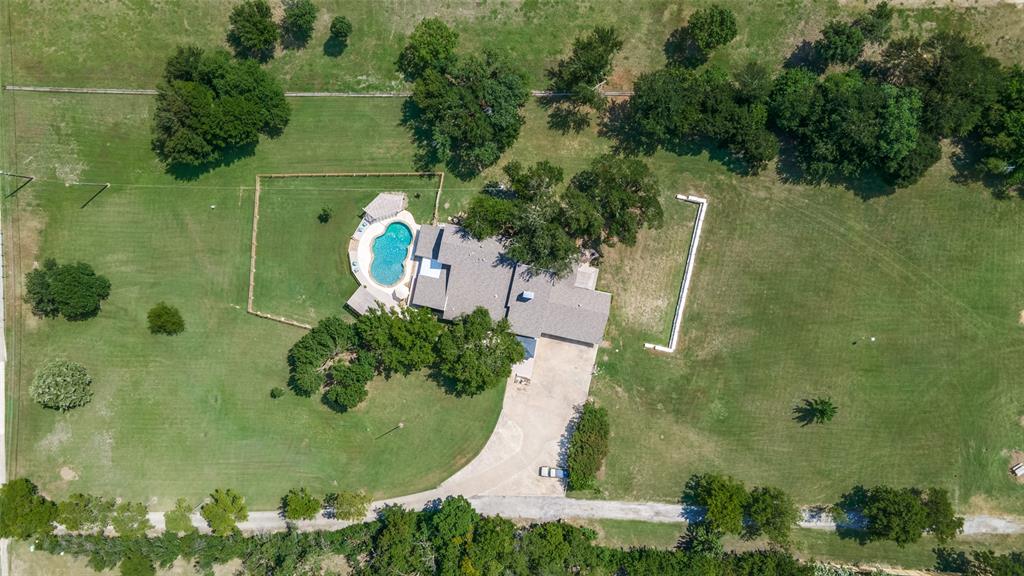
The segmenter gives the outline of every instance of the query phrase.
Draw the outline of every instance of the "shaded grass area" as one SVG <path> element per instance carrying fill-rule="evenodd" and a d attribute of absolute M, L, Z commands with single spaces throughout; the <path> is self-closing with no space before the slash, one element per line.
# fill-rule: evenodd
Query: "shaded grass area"
<path fill-rule="evenodd" d="M 10 548 L 11 566 L 11 574 L 18 576 L 94 576 L 98 574 L 110 574 L 117 573 L 117 569 L 111 571 L 97 572 L 88 567 L 84 558 L 77 559 L 68 555 L 52 555 L 45 552 L 30 550 L 29 543 L 21 541 L 13 541 Z M 156 573 L 160 576 L 193 576 L 197 573 L 194 568 L 183 560 L 179 560 L 167 569 L 158 569 Z M 239 567 L 236 561 L 231 564 L 217 567 L 214 571 L 214 576 L 230 576 Z"/>
<path fill-rule="evenodd" d="M 392 191 L 405 192 L 409 201 L 408 209 L 420 224 L 431 223 L 439 177 L 352 177 L 291 178 L 264 178 L 261 185 L 259 231 L 254 305 L 257 310 L 309 323 L 329 315 L 347 315 L 343 305 L 359 285 L 351 271 L 348 252 L 349 240 L 361 220 L 362 210 L 378 193 Z M 323 208 L 329 208 L 334 216 L 326 223 L 320 223 L 316 218 Z"/>
<path fill-rule="evenodd" d="M 181 495 L 197 500 L 216 487 L 233 487 L 247 496 L 253 509 L 274 507 L 287 489 L 302 484 L 314 491 L 366 488 L 377 496 L 401 494 L 432 487 L 459 468 L 483 446 L 500 411 L 501 389 L 470 399 L 454 399 L 420 374 L 371 383 L 369 400 L 357 410 L 341 417 L 313 400 L 291 396 L 271 401 L 268 390 L 287 381 L 286 351 L 303 332 L 245 314 L 254 181 L 257 172 L 407 169 L 404 132 L 392 124 L 401 103 L 297 102 L 292 130 L 277 140 L 264 142 L 255 155 L 190 181 L 174 181 L 148 152 L 150 98 L 17 97 L 17 148 L 7 150 L 8 163 L 40 178 L 5 203 L 9 359 L 7 381 L 14 408 L 10 422 L 12 471 L 34 478 L 48 495 L 59 498 L 77 490 L 144 501 L 159 510 Z M 44 256 L 87 261 L 112 281 L 113 291 L 98 318 L 82 323 L 35 319 L 19 302 L 23 274 Z M 63 415 L 37 407 L 24 393 L 37 365 L 57 354 L 84 364 L 93 376 L 95 397 L 91 405 Z M 147 333 L 145 311 L 160 299 L 179 307 L 187 323 L 184 334 L 168 338 Z M 96 186 L 64 185 L 64 181 L 109 181 L 113 185 L 85 208 L 81 205 L 96 192 Z M 339 134 L 329 148 L 307 139 L 310 133 Z M 402 433 L 374 438 L 404 420 Z"/>

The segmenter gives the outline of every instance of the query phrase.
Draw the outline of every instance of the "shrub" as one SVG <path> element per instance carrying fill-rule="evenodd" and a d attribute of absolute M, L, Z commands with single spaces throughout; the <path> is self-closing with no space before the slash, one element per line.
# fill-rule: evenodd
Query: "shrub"
<path fill-rule="evenodd" d="M 321 208 L 321 210 L 317 217 L 318 221 L 323 224 L 328 223 L 331 219 L 333 215 L 333 209 L 327 206 Z"/>
<path fill-rule="evenodd" d="M 705 8 L 699 9 L 691 15 L 688 22 L 689 34 L 697 47 L 705 53 L 734 39 L 738 31 L 735 16 L 731 10 L 717 5 L 712 5 Z"/>
<path fill-rule="evenodd" d="M 135 503 L 126 501 L 116 505 L 110 518 L 111 525 L 119 536 L 130 538 L 144 536 L 146 531 L 153 528 L 152 524 L 148 521 L 148 511 L 145 505 L 141 503 Z"/>
<path fill-rule="evenodd" d="M 113 502 L 100 497 L 80 493 L 76 493 L 57 505 L 57 522 L 70 532 L 90 533 L 105 529 L 109 522 L 115 506 Z"/>
<path fill-rule="evenodd" d="M 605 408 L 596 406 L 593 402 L 587 402 L 583 407 L 580 417 L 572 436 L 568 451 L 568 462 L 569 474 L 568 485 L 570 490 L 581 490 L 591 488 L 596 480 L 596 474 L 602 465 L 608 451 L 608 442 L 610 430 L 607 412 Z"/>
<path fill-rule="evenodd" d="M 321 509 L 321 501 L 313 496 L 304 488 L 290 490 L 282 499 L 281 508 L 285 518 L 289 520 L 310 520 L 315 518 Z"/>
<path fill-rule="evenodd" d="M 55 317 L 61 315 L 70 320 L 82 320 L 94 317 L 99 313 L 101 302 L 110 295 L 110 282 L 103 276 L 97 275 L 90 265 L 80 262 L 73 264 L 58 265 L 55 259 L 49 258 L 44 261 L 42 268 L 30 271 L 26 276 L 26 301 L 31 304 L 34 314 L 45 317 Z"/>
<path fill-rule="evenodd" d="M 268 60 L 272 57 L 279 36 L 278 29 L 273 21 L 271 8 L 266 0 L 246 0 L 233 9 L 229 18 L 230 26 L 228 34 L 228 41 L 234 49 L 237 56 L 241 58 L 250 58 L 262 61 Z"/>
<path fill-rule="evenodd" d="M 284 396 L 285 392 L 284 388 L 278 387 L 273 387 L 270 392 L 270 397 L 274 399 L 280 398 L 280 397 Z"/>
<path fill-rule="evenodd" d="M 182 332 L 185 328 L 184 321 L 179 310 L 175 307 L 169 305 L 164 302 L 160 302 L 150 309 L 147 315 L 149 330 L 152 334 L 156 334 L 175 335 Z"/>
<path fill-rule="evenodd" d="M 37 371 L 29 389 L 30 396 L 38 403 L 48 408 L 65 411 L 90 403 L 92 397 L 91 384 L 91 379 L 84 367 L 76 363 L 61 359 L 52 359 Z"/>
<path fill-rule="evenodd" d="M 243 497 L 230 489 L 217 489 L 210 496 L 210 501 L 202 505 L 200 511 L 201 515 L 207 522 L 212 532 L 218 536 L 227 536 L 237 531 L 237 522 L 248 520 L 247 508 Z"/>
<path fill-rule="evenodd" d="M 332 19 L 330 26 L 330 35 L 344 44 L 346 44 L 353 28 L 351 22 L 344 16 L 337 16 Z"/>
<path fill-rule="evenodd" d="M 312 34 L 317 15 L 318 9 L 312 0 L 285 0 L 284 7 L 284 14 L 281 27 L 283 35 L 289 45 L 297 47 L 306 46 Z"/>
<path fill-rule="evenodd" d="M 37 486 L 26 478 L 12 480 L 0 487 L 0 538 L 12 538 L 25 539 L 35 536 L 48 534 L 53 531 L 53 522 L 57 515 L 57 508 L 55 504 L 39 494 Z"/>

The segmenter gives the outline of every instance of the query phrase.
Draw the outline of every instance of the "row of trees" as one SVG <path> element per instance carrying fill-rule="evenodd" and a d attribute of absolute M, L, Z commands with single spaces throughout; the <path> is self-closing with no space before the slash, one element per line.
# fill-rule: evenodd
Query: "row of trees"
<path fill-rule="evenodd" d="M 933 487 L 925 489 L 911 488 L 895 488 L 883 485 L 870 488 L 858 486 L 846 494 L 833 508 L 833 515 L 837 520 L 837 524 L 858 527 L 862 523 L 864 530 L 855 530 L 850 534 L 863 540 L 886 540 L 895 542 L 901 547 L 918 541 L 924 533 L 932 534 L 941 545 L 953 539 L 962 530 L 964 519 L 955 515 L 947 490 Z"/>
<path fill-rule="evenodd" d="M 481 308 L 443 325 L 428 308 L 387 309 L 378 307 L 361 316 L 354 324 L 348 324 L 336 317 L 325 318 L 290 349 L 288 356 L 290 374 L 289 385 L 298 395 L 309 396 L 322 391 L 325 404 L 341 412 L 355 407 L 367 397 L 366 385 L 377 373 L 387 378 L 399 373 L 407 374 L 428 368 L 453 393 L 459 395 L 475 395 L 506 380 L 511 372 L 511 366 L 523 359 L 525 352 L 511 331 L 507 319 L 493 321 L 486 309 Z"/>
<path fill-rule="evenodd" d="M 504 239 L 507 257 L 560 275 L 569 271 L 578 258 L 581 246 L 599 252 L 604 245 L 619 243 L 633 245 L 640 230 L 645 227 L 659 227 L 664 215 L 659 198 L 661 191 L 656 177 L 640 159 L 603 155 L 594 160 L 589 168 L 576 174 L 564 189 L 559 188 L 564 179 L 562 169 L 545 161 L 526 167 L 514 160 L 502 168 L 507 182 L 490 186 L 472 201 L 463 220 L 463 226 L 473 237 L 482 238 L 498 235 Z"/>
<path fill-rule="evenodd" d="M 811 576 L 818 573 L 813 563 L 798 562 L 781 547 L 767 551 L 725 553 L 717 541 L 722 533 L 763 536 L 784 545 L 797 518 L 796 508 L 784 493 L 766 486 L 749 491 L 733 478 L 705 474 L 691 478 L 684 498 L 707 509 L 706 519 L 692 524 L 677 550 L 630 549 L 618 550 L 594 546 L 594 531 L 559 522 L 522 526 L 500 517 L 481 517 L 463 497 L 450 497 L 417 513 L 394 505 L 379 509 L 376 520 L 332 532 L 301 533 L 294 531 L 243 538 L 233 526 L 205 536 L 196 532 L 189 517 L 193 509 L 184 499 L 164 515 L 167 531 L 158 537 L 146 538 L 145 506 L 126 505 L 78 494 L 57 505 L 43 497 L 29 480 L 15 480 L 0 488 L 0 536 L 33 541 L 37 550 L 88 558 L 88 566 L 98 571 L 119 567 L 124 576 L 152 576 L 155 566 L 168 567 L 181 557 L 190 560 L 201 571 L 241 558 L 246 574 L 285 576 L 320 574 L 323 560 L 330 554 L 345 556 L 356 575 L 419 574 L 591 574 L 711 576 Z M 884 487 L 853 491 L 844 499 L 857 501 L 859 509 L 870 515 L 867 530 L 874 524 L 887 526 L 909 513 L 890 501 L 913 499 L 893 494 L 908 494 L 935 511 L 933 516 L 957 519 L 942 509 L 949 500 L 941 490 L 898 490 Z M 968 574 L 1007 576 L 1024 572 L 1024 554 L 998 555 L 988 551 L 960 552 L 937 548 L 937 569 Z M 213 529 L 211 518 L 243 519 L 247 514 L 244 499 L 228 490 L 215 492 L 201 510 Z M 307 518 L 318 511 L 321 500 L 298 488 L 281 500 L 285 518 Z M 366 514 L 365 496 L 358 493 L 327 495 L 322 502 L 335 507 L 338 518 L 360 518 Z M 71 533 L 53 536 L 55 522 L 69 529 Z M 103 527 L 112 527 L 120 536 L 103 535 Z M 121 516 L 122 527 L 115 527 L 113 518 Z M 941 529 L 932 532 L 944 543 Z M 343 516 L 344 502 L 353 502 Z"/>
<path fill-rule="evenodd" d="M 680 153 L 709 142 L 732 153 L 729 161 L 740 171 L 758 172 L 779 154 L 778 132 L 793 140 L 800 172 L 789 175 L 814 181 L 847 181 L 877 175 L 896 188 L 914 184 L 941 156 L 940 139 L 952 138 L 979 150 L 976 168 L 1008 186 L 1018 186 L 1024 177 L 1018 167 L 1024 159 L 1024 132 L 1020 128 L 1024 110 L 1024 73 L 1018 65 L 1007 69 L 961 33 L 940 32 L 924 39 L 913 35 L 889 42 L 893 9 L 882 2 L 854 22 L 829 21 L 808 55 L 778 74 L 760 62 L 749 62 L 728 73 L 714 66 L 696 70 L 692 59 L 672 58 L 674 39 L 668 43 L 669 63 L 666 68 L 640 76 L 634 85 L 635 94 L 628 102 L 611 108 L 603 124 L 604 133 L 617 139 L 619 151 L 649 153 L 660 147 Z M 733 22 L 722 8 L 709 8 L 692 17 L 683 37 L 702 39 L 701 55 L 731 39 Z M 868 61 L 861 60 L 867 42 L 881 46 L 879 58 Z"/>
<path fill-rule="evenodd" d="M 283 4 L 283 15 L 279 25 L 274 22 L 271 6 L 266 0 L 246 0 L 234 7 L 229 17 L 230 27 L 227 36 L 228 41 L 239 58 L 246 58 L 264 62 L 272 58 L 279 39 L 286 48 L 301 48 L 307 45 L 312 35 L 319 8 L 310 0 L 285 0 Z M 351 30 L 351 24 L 343 17 L 337 17 L 332 23 L 331 30 L 332 36 L 336 35 L 340 41 L 346 42 Z"/>
<path fill-rule="evenodd" d="M 403 123 L 410 127 L 419 149 L 419 163 L 429 166 L 444 162 L 452 172 L 461 177 L 469 177 L 496 163 L 503 152 L 515 142 L 524 120 L 521 110 L 529 95 L 524 74 L 505 56 L 487 49 L 479 55 L 457 54 L 458 35 L 439 19 L 425 19 L 417 25 L 398 59 L 397 66 L 406 79 L 413 82 L 412 94 L 407 102 Z"/>

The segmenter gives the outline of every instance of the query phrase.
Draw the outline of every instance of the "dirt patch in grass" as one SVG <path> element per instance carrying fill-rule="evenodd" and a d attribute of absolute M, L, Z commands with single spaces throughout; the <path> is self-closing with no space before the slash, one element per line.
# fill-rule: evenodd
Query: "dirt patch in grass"
<path fill-rule="evenodd" d="M 68 482 L 75 480 L 77 480 L 79 476 L 75 470 L 68 466 L 60 467 L 59 474 L 63 481 Z"/>
<path fill-rule="evenodd" d="M 56 451 L 71 438 L 71 433 L 70 428 L 66 422 L 62 421 L 58 421 L 50 433 L 45 436 L 37 445 L 39 449 L 50 452 Z"/>
<path fill-rule="evenodd" d="M 1024 326 L 1024 309 L 1022 309 L 1019 313 L 1018 319 L 1018 323 L 1023 326 Z"/>

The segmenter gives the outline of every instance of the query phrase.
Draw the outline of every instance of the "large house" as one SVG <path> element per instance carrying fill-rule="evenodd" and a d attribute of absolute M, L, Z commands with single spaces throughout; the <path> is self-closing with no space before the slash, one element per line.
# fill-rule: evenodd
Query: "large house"
<path fill-rule="evenodd" d="M 417 266 L 411 298 L 412 305 L 430 308 L 439 311 L 443 319 L 450 320 L 481 307 L 487 308 L 493 320 L 508 318 L 513 332 L 519 335 L 528 351 L 535 347 L 537 337 L 544 336 L 595 346 L 601 343 L 610 308 L 611 294 L 595 290 L 597 270 L 588 266 L 578 266 L 565 278 L 554 278 L 544 270 L 537 270 L 508 259 L 504 254 L 502 245 L 495 239 L 476 240 L 457 225 L 422 225 L 419 230 L 413 253 Z"/>

